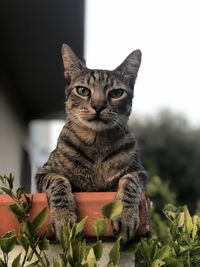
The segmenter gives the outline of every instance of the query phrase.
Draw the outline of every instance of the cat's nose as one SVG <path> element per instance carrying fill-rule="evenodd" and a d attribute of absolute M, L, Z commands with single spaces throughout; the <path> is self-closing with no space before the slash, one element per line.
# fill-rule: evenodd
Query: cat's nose
<path fill-rule="evenodd" d="M 91 107 L 92 105 L 92 108 L 97 112 L 95 113 L 99 113 L 106 108 L 106 105 L 103 103 L 92 103 Z"/>

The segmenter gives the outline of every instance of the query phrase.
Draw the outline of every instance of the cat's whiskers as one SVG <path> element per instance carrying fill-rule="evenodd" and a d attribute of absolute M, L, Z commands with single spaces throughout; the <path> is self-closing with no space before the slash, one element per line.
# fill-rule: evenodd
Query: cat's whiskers
<path fill-rule="evenodd" d="M 79 120 L 73 115 L 71 113 L 72 118 L 73 116 L 74 121 L 72 122 L 71 120 L 71 124 L 69 124 L 68 130 L 66 132 L 66 136 L 69 136 L 67 135 L 71 132 L 69 131 L 72 131 L 75 126 L 79 124 Z"/>
<path fill-rule="evenodd" d="M 112 120 L 115 125 L 119 128 L 125 137 L 127 137 L 126 133 L 122 126 L 119 122 L 118 120 L 113 118 Z"/>
<path fill-rule="evenodd" d="M 95 116 L 95 113 L 92 113 L 86 110 L 81 110 L 80 112 L 79 110 L 78 116 L 82 119 L 89 119 Z"/>

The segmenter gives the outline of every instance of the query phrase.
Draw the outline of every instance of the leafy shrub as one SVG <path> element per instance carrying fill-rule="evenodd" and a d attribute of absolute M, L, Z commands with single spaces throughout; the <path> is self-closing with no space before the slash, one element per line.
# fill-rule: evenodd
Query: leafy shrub
<path fill-rule="evenodd" d="M 136 267 L 156 267 L 160 266 L 173 267 L 195 267 L 200 266 L 200 216 L 197 215 L 191 216 L 187 207 L 186 206 L 178 208 L 175 207 L 176 201 L 174 192 L 171 191 L 168 183 L 161 180 L 157 175 L 151 178 L 147 187 L 147 191 L 153 202 L 152 209 L 152 234 L 150 238 L 142 239 L 134 248 L 136 255 Z M 161 211 L 161 205 L 166 207 Z M 174 204 L 166 204 L 170 202 Z"/>
<path fill-rule="evenodd" d="M 56 259 L 53 260 L 53 264 L 49 262 L 48 258 L 45 251 L 49 248 L 49 241 L 45 232 L 41 237 L 36 234 L 47 218 L 47 208 L 45 208 L 31 221 L 29 214 L 32 204 L 32 197 L 27 196 L 24 192 L 23 188 L 20 188 L 13 194 L 13 182 L 14 178 L 11 174 L 9 177 L 5 176 L 0 176 L 0 179 L 5 186 L 0 189 L 8 195 L 16 202 L 14 204 L 10 204 L 9 207 L 10 211 L 14 214 L 18 221 L 20 226 L 20 233 L 18 237 L 14 231 L 6 233 L 3 237 L 0 238 L 0 248 L 3 254 L 3 259 L 0 259 L 0 267 L 8 267 L 8 262 L 9 254 L 14 248 L 16 244 L 20 244 L 24 250 L 25 254 L 20 253 L 12 262 L 12 267 L 32 267 L 36 266 L 41 267 L 47 267 L 51 266 L 56 267 L 93 267 L 97 266 L 97 262 L 101 259 L 103 252 L 103 241 L 99 238 L 107 232 L 107 220 L 112 219 L 119 215 L 122 209 L 122 205 L 120 201 L 116 201 L 105 205 L 102 209 L 103 218 L 99 220 L 94 220 L 93 227 L 97 236 L 97 242 L 89 247 L 86 243 L 86 241 L 83 237 L 83 231 L 87 218 L 85 218 L 71 228 L 68 224 L 64 225 L 61 234 L 61 242 L 62 253 L 58 254 Z M 120 236 L 114 244 L 109 253 L 109 260 L 106 267 L 113 267 L 118 264 L 120 257 Z M 37 259 L 36 261 L 32 262 L 34 255 Z"/>
<path fill-rule="evenodd" d="M 12 267 L 32 267 L 36 266 L 41 267 L 47 267 L 51 266 L 56 267 L 96 267 L 103 254 L 103 244 L 101 237 L 107 232 L 107 220 L 112 219 L 119 215 L 122 210 L 121 202 L 119 201 L 105 205 L 102 210 L 103 219 L 98 220 L 94 220 L 93 225 L 97 238 L 96 244 L 88 246 L 83 236 L 83 229 L 87 218 L 85 218 L 77 224 L 72 227 L 66 224 L 63 228 L 61 234 L 61 245 L 62 251 L 53 261 L 53 263 L 49 262 L 46 254 L 49 244 L 46 233 L 39 237 L 37 235 L 37 231 L 42 225 L 46 219 L 47 215 L 47 208 L 45 208 L 31 221 L 29 217 L 29 213 L 32 203 L 32 198 L 25 195 L 22 188 L 18 189 L 14 195 L 13 190 L 13 175 L 8 176 L 0 177 L 4 184 L 8 184 L 8 187 L 2 187 L 2 190 L 8 194 L 15 200 L 15 204 L 11 204 L 9 207 L 18 220 L 20 225 L 20 235 L 18 236 L 12 231 L 5 234 L 0 240 L 0 245 L 3 255 L 3 259 L 0 259 L 0 267 L 7 267 L 9 254 L 13 249 L 16 244 L 20 244 L 24 250 L 24 254 L 19 253 L 12 263 Z M 197 215 L 191 216 L 187 206 L 177 208 L 171 204 L 167 204 L 164 209 L 162 218 L 159 209 L 155 206 L 152 213 L 153 223 L 153 229 L 151 238 L 143 238 L 137 243 L 131 243 L 125 249 L 125 253 L 135 253 L 136 263 L 136 267 L 157 267 L 161 266 L 168 267 L 196 267 L 200 266 L 200 216 Z M 159 177 L 153 177 L 148 187 L 148 191 L 152 196 L 152 198 L 161 199 L 163 204 L 167 200 L 175 201 L 173 192 L 171 193 L 167 184 L 162 182 Z M 120 256 L 120 236 L 113 246 L 109 254 L 109 260 L 105 267 L 113 267 L 118 264 Z M 36 255 L 36 261 L 31 262 Z"/>
<path fill-rule="evenodd" d="M 157 267 L 161 266 L 172 267 L 196 267 L 200 266 L 200 217 L 196 215 L 192 217 L 191 216 L 187 207 L 177 208 L 171 205 L 167 205 L 164 211 L 165 216 L 169 224 L 171 240 L 167 242 L 162 242 L 159 240 L 155 240 L 152 238 L 147 239 L 143 239 L 137 244 L 136 251 L 136 266 L 143 267 Z"/>
<path fill-rule="evenodd" d="M 154 117 L 148 117 L 145 119 L 135 120 L 131 125 L 137 137 L 140 146 L 142 157 L 144 160 L 145 166 L 150 176 L 158 175 L 165 181 L 169 181 L 170 185 L 176 193 L 179 205 L 186 203 L 193 213 L 196 208 L 196 202 L 199 198 L 200 178 L 199 180 L 200 166 L 199 162 L 200 154 L 200 128 L 191 127 L 185 118 L 178 114 L 164 110 Z"/>

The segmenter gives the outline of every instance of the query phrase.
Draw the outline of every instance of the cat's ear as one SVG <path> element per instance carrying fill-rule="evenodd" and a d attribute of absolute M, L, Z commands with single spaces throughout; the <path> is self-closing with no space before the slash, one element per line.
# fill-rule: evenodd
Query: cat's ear
<path fill-rule="evenodd" d="M 141 62 L 142 54 L 140 50 L 136 50 L 129 54 L 128 56 L 123 62 L 120 66 L 119 66 L 113 71 L 123 79 L 133 88 Z"/>
<path fill-rule="evenodd" d="M 67 79 L 69 83 L 76 77 L 78 76 L 84 67 L 83 65 L 72 50 L 67 44 L 63 44 L 62 47 L 62 56 L 64 68 L 64 75 L 66 79 Z"/>

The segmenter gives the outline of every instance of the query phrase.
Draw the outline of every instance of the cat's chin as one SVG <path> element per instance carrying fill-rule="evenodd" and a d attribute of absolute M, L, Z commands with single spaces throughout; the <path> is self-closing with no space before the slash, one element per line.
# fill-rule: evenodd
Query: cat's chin
<path fill-rule="evenodd" d="M 93 131 L 97 131 L 97 132 L 102 131 L 109 130 L 107 129 L 113 128 L 114 124 L 111 122 L 107 122 L 100 120 L 93 120 L 91 121 L 81 120 L 81 123 L 87 128 Z"/>

